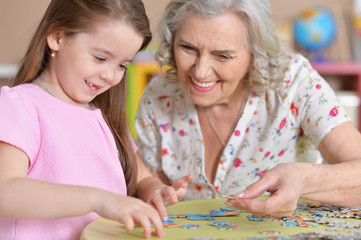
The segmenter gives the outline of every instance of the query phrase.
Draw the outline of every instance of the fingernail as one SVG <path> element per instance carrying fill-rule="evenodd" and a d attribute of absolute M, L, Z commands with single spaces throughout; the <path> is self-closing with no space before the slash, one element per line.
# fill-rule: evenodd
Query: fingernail
<path fill-rule="evenodd" d="M 240 198 L 244 196 L 244 192 L 240 193 L 237 197 L 238 198 Z"/>

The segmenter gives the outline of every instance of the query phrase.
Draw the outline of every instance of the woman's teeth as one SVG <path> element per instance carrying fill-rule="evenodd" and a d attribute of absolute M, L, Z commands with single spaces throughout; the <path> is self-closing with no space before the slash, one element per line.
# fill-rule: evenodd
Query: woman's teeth
<path fill-rule="evenodd" d="M 192 79 L 193 83 L 194 83 L 198 86 L 203 88 L 207 88 L 212 86 L 217 83 L 217 81 L 213 82 L 199 82 L 195 80 Z"/>

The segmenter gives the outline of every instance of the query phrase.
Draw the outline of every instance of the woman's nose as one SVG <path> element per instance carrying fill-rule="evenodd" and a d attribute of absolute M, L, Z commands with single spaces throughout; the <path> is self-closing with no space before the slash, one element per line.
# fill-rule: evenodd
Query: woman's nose
<path fill-rule="evenodd" d="M 210 73 L 211 73 L 212 69 L 211 61 L 209 60 L 207 56 L 205 56 L 199 55 L 195 63 L 194 70 L 194 77 L 199 80 L 205 79 L 205 78 L 209 77 Z"/>

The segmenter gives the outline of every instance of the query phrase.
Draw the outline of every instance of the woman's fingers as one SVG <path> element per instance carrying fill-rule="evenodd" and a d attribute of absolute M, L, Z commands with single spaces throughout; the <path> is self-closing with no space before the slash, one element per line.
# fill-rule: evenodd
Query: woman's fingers
<path fill-rule="evenodd" d="M 298 195 L 291 191 L 287 190 L 287 188 L 278 188 L 275 192 L 271 193 L 267 199 L 261 199 L 247 198 L 231 199 L 226 202 L 226 206 L 227 205 L 241 209 L 251 213 L 255 216 L 265 216 L 269 215 L 277 217 L 283 216 L 287 216 L 291 215 L 294 209 L 296 209 L 298 200 Z"/>

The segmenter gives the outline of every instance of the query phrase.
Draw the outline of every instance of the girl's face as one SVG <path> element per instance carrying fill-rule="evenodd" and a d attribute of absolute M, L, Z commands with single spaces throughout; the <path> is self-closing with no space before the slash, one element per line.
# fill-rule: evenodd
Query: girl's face
<path fill-rule="evenodd" d="M 241 91 L 244 86 L 242 79 L 249 70 L 251 54 L 245 44 L 243 23 L 239 17 L 231 12 L 217 17 L 208 19 L 194 14 L 187 17 L 181 22 L 176 32 L 174 42 L 174 55 L 179 79 L 194 103 L 200 106 L 210 106 L 216 104 L 228 103 L 239 100 Z"/>
<path fill-rule="evenodd" d="M 142 45 L 143 39 L 132 27 L 125 23 L 118 21 L 110 21 L 95 24 L 93 31 L 80 33 L 70 36 L 65 36 L 63 32 L 55 32 L 48 37 L 48 46 L 57 53 L 50 60 L 49 74 L 48 78 L 55 96 L 64 101 L 75 105 L 86 106 L 90 102 L 98 95 L 106 91 L 120 82 L 127 68 Z"/>

